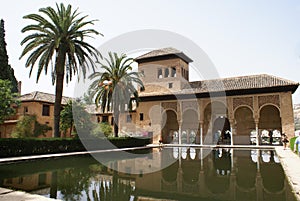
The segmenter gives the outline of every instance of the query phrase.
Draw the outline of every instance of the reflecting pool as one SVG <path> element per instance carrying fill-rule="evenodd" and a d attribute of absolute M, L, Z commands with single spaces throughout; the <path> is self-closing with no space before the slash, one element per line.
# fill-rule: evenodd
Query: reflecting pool
<path fill-rule="evenodd" d="M 125 158 L 116 152 L 113 156 L 109 154 L 98 154 L 103 160 L 103 165 L 89 155 L 51 159 L 9 164 L 0 164 L 0 183 L 1 187 L 18 189 L 52 198 L 74 201 L 82 200 L 95 201 L 153 201 L 163 200 L 198 201 L 221 201 L 225 200 L 244 201 L 262 201 L 266 200 L 279 201 L 292 201 L 296 200 L 291 190 L 275 151 L 271 150 L 245 149 L 214 149 L 174 147 L 159 149 L 147 149 L 131 158 Z M 149 172 L 149 168 L 166 167 L 161 170 Z M 145 153 L 152 152 L 151 157 Z"/>

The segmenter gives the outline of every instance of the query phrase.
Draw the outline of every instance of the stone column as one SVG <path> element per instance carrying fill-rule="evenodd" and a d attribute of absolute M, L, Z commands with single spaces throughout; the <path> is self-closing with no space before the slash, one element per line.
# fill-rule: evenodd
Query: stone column
<path fill-rule="evenodd" d="M 182 144 L 181 140 L 182 132 L 182 122 L 180 119 L 178 122 L 179 129 L 178 134 L 178 143 L 181 144 Z"/>
<path fill-rule="evenodd" d="M 200 121 L 200 145 L 203 145 L 203 121 Z"/>
<path fill-rule="evenodd" d="M 259 146 L 259 130 L 258 126 L 259 122 L 258 120 L 255 120 L 255 124 L 256 136 L 256 146 Z"/>
<path fill-rule="evenodd" d="M 230 124 L 230 129 L 231 135 L 230 133 L 231 137 L 230 135 L 231 139 L 231 146 L 235 145 L 234 144 L 233 133 L 233 128 L 234 120 L 232 119 L 229 120 Z"/>

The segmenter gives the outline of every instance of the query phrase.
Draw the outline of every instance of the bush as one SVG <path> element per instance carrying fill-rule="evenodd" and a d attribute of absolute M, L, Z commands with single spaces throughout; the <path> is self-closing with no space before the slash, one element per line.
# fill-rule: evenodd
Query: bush
<path fill-rule="evenodd" d="M 11 157 L 20 156 L 37 155 L 46 154 L 61 153 L 82 151 L 86 151 L 86 150 L 80 139 L 66 138 L 6 138 L 0 138 L 0 157 Z M 119 148 L 144 146 L 150 143 L 150 139 L 125 138 L 109 138 L 112 144 Z M 99 139 L 92 138 L 88 139 L 85 139 L 85 142 L 94 146 L 88 148 L 92 150 L 106 149 L 110 147 L 100 146 L 98 144 L 106 144 L 103 139 Z"/>
<path fill-rule="evenodd" d="M 113 136 L 112 128 L 107 122 L 103 122 L 99 124 L 98 124 L 94 130 L 92 131 L 92 135 L 96 137 L 111 137 Z M 104 136 L 103 135 L 104 133 Z"/>
<path fill-rule="evenodd" d="M 290 146 L 290 148 L 293 152 L 294 149 L 295 144 L 294 146 L 295 142 L 295 141 L 297 137 L 294 137 L 289 140 Z M 296 148 L 297 148 L 297 147 L 296 146 Z"/>
<path fill-rule="evenodd" d="M 19 120 L 12 134 L 10 135 L 14 138 L 19 138 L 34 137 L 38 137 L 42 135 L 44 136 L 46 132 L 52 129 L 52 128 L 45 124 L 40 124 L 37 120 L 37 119 L 36 115 L 26 115 Z"/>

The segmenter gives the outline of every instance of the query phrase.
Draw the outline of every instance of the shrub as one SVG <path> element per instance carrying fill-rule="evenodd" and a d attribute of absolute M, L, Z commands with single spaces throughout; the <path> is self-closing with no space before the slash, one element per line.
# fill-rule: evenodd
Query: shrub
<path fill-rule="evenodd" d="M 92 132 L 92 135 L 96 137 L 111 137 L 113 136 L 112 128 L 107 122 L 103 122 L 99 124 L 98 124 Z M 103 135 L 104 133 L 104 136 Z"/>
<path fill-rule="evenodd" d="M 52 128 L 45 124 L 40 124 L 37 120 L 37 119 L 36 115 L 26 115 L 19 120 L 11 136 L 14 138 L 19 138 L 34 137 L 38 137 L 41 135 L 43 135 L 44 136 L 46 132 L 52 129 Z"/>

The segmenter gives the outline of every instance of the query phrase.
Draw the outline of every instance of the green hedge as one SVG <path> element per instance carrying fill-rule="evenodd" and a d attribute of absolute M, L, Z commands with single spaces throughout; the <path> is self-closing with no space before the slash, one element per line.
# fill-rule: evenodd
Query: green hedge
<path fill-rule="evenodd" d="M 297 137 L 294 137 L 289 140 L 290 146 L 290 148 L 293 152 L 294 148 L 295 141 Z"/>
<path fill-rule="evenodd" d="M 14 138 L 0 138 L 0 158 L 9 157 L 22 156 L 35 155 L 46 154 L 61 153 L 81 151 L 85 151 L 86 150 L 82 143 L 80 139 L 64 138 L 24 138 L 20 139 Z M 119 148 L 132 147 L 137 147 L 144 146 L 150 143 L 150 139 L 124 138 L 108 138 L 112 144 L 109 143 L 105 140 L 96 138 L 84 139 L 84 144 L 89 146 L 89 150 L 96 150 L 103 149 L 116 148 L 112 145 L 114 145 Z"/>

